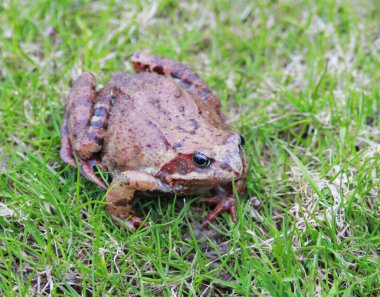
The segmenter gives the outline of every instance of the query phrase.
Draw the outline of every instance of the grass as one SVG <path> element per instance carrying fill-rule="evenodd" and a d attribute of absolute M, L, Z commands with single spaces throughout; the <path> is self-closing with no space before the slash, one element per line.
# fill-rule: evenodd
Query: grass
<path fill-rule="evenodd" d="M 9 296 L 81 295 L 92 296 L 374 296 L 380 295 L 380 202 L 379 198 L 380 130 L 380 55 L 379 6 L 376 1 L 213 1 L 96 1 L 19 1 L 0 2 L 0 295 Z M 211 230 L 201 229 L 199 224 L 209 209 L 195 203 L 196 199 L 144 199 L 136 201 L 135 208 L 152 226 L 134 233 L 114 227 L 104 210 L 104 191 L 83 179 L 77 171 L 65 165 L 59 158 L 60 130 L 65 99 L 73 80 L 84 70 L 94 71 L 101 83 L 105 83 L 113 71 L 132 71 L 128 60 L 132 53 L 143 49 L 184 62 L 197 71 L 220 97 L 231 121 L 246 137 L 250 168 L 246 195 L 239 199 L 238 222 L 234 225 L 228 215 L 223 215 Z"/>

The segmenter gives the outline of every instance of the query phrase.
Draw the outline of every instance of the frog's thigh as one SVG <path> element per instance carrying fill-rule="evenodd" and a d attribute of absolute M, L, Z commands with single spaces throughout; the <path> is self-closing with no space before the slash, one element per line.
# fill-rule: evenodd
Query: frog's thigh
<path fill-rule="evenodd" d="M 88 72 L 81 74 L 75 82 L 68 96 L 65 111 L 65 117 L 67 121 L 67 129 L 72 147 L 79 157 L 82 157 L 82 150 L 86 149 L 83 145 L 82 139 L 86 133 L 88 127 L 88 123 L 93 115 L 93 106 L 96 99 L 96 83 L 95 76 Z"/>
<path fill-rule="evenodd" d="M 210 89 L 204 81 L 195 73 L 191 69 L 185 65 L 179 62 L 159 56 L 146 53 L 142 52 L 136 52 L 131 58 L 132 63 L 135 70 L 138 73 L 142 71 L 147 71 L 154 72 L 159 74 L 173 77 L 178 79 L 182 81 L 182 86 L 186 89 L 190 89 L 198 94 L 199 97 L 215 108 L 219 109 L 221 105 L 220 100 Z"/>
<path fill-rule="evenodd" d="M 90 158 L 92 154 L 100 151 L 103 138 L 104 130 L 109 110 L 111 105 L 109 96 L 101 96 L 104 92 L 102 89 L 97 96 L 96 89 L 96 80 L 94 75 L 88 72 L 85 72 L 76 80 L 68 96 L 65 111 L 65 124 L 70 140 L 71 145 L 75 153 L 79 158 L 84 159 Z"/>
<path fill-rule="evenodd" d="M 76 152 L 83 158 L 90 158 L 91 155 L 100 151 L 102 147 L 104 137 L 108 124 L 109 114 L 114 96 L 111 91 L 111 90 L 104 88 L 99 93 L 96 101 L 93 107 L 92 115 L 87 127 L 83 135 L 77 143 Z"/>
<path fill-rule="evenodd" d="M 122 173 L 115 177 L 110 186 L 110 190 L 111 189 L 106 198 L 107 203 L 106 209 L 110 216 L 114 219 L 116 217 L 124 221 L 129 218 L 134 218 L 133 213 L 131 208 L 131 204 L 134 194 L 136 190 L 144 192 L 147 191 L 165 191 L 162 185 L 157 179 L 150 175 L 142 172 L 134 171 L 127 171 Z"/>

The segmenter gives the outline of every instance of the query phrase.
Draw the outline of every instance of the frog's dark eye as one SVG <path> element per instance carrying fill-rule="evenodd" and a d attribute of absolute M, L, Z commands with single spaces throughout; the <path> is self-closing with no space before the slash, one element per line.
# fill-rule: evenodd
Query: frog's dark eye
<path fill-rule="evenodd" d="M 205 168 L 209 166 L 210 164 L 210 158 L 203 154 L 198 152 L 197 152 L 193 154 L 192 159 L 193 163 L 198 167 L 201 168 Z"/>
<path fill-rule="evenodd" d="M 240 144 L 243 148 L 244 147 L 246 143 L 245 139 L 241 134 L 240 137 Z"/>

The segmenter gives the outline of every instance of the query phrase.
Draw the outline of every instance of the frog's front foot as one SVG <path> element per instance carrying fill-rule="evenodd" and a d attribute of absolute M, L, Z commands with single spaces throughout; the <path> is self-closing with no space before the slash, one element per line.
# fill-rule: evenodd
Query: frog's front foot
<path fill-rule="evenodd" d="M 140 227 L 147 227 L 149 224 L 143 224 L 143 219 L 139 218 L 135 214 L 131 209 L 130 201 L 127 199 L 121 199 L 106 206 L 107 213 L 108 213 L 112 220 L 115 225 L 120 228 L 124 228 L 133 231 Z"/>
<path fill-rule="evenodd" d="M 206 217 L 202 224 L 203 227 L 206 227 L 216 219 L 222 212 L 229 211 L 234 222 L 236 221 L 236 209 L 237 201 L 235 197 L 234 196 L 230 197 L 227 197 L 219 195 L 209 198 L 205 198 L 200 201 L 202 202 L 216 207 L 206 216 Z"/>
<path fill-rule="evenodd" d="M 107 194 L 106 200 L 108 203 L 106 207 L 107 212 L 118 227 L 129 229 L 134 231 L 139 227 L 147 227 L 149 224 L 143 224 L 143 220 L 135 215 L 132 209 L 132 201 L 135 191 L 158 191 L 156 190 L 164 191 L 165 189 L 157 179 L 150 175 L 143 172 L 135 171 L 125 171 L 114 178 L 110 186 L 108 196 Z"/>
<path fill-rule="evenodd" d="M 132 231 L 136 231 L 137 228 L 141 227 L 145 228 L 148 227 L 148 223 L 143 224 L 143 219 L 133 215 L 123 214 L 125 215 L 119 216 L 114 215 L 110 212 L 108 212 L 114 224 L 120 228 L 123 228 L 128 229 Z M 125 216 L 125 219 L 121 218 Z"/>

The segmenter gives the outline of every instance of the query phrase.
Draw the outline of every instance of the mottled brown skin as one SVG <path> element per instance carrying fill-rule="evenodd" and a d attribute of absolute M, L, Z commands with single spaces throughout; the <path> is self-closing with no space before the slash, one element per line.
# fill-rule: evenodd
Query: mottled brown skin
<path fill-rule="evenodd" d="M 107 84 L 97 92 L 95 78 L 91 73 L 84 73 L 76 81 L 68 97 L 62 129 L 62 139 L 61 158 L 67 163 L 75 167 L 77 159 L 82 175 L 107 190 L 107 211 L 117 225 L 134 230 L 142 224 L 142 220 L 135 216 L 131 208 L 131 202 L 136 192 L 157 192 L 182 195 L 194 195 L 213 191 L 216 195 L 202 200 L 215 207 L 202 224 L 207 225 L 222 212 L 229 211 L 236 221 L 236 198 L 232 189 L 233 182 L 238 195 L 244 191 L 248 165 L 239 134 L 228 132 L 220 106 L 220 101 L 200 78 L 185 65 L 165 58 L 145 53 L 135 53 L 131 59 L 136 73 L 114 73 Z M 110 171 L 114 177 L 109 189 L 94 173 L 92 166 L 100 166 L 103 170 Z M 202 169 L 193 160 L 194 153 L 202 153 L 210 159 L 210 165 Z"/>

